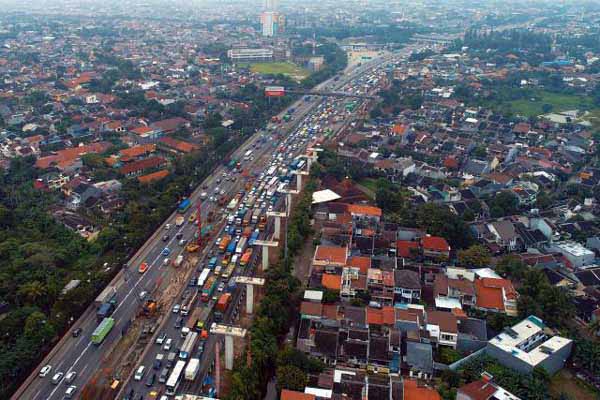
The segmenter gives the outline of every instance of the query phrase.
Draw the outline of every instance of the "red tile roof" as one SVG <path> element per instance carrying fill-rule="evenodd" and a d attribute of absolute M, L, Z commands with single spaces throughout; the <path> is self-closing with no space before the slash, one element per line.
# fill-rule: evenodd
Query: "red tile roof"
<path fill-rule="evenodd" d="M 43 169 L 48 168 L 53 164 L 57 164 L 61 166 L 67 166 L 73 163 L 82 155 L 92 153 L 102 153 L 112 146 L 107 142 L 99 142 L 97 143 L 93 143 L 86 145 L 69 148 L 57 151 L 56 154 L 39 158 L 36 162 L 36 167 Z"/>
<path fill-rule="evenodd" d="M 403 381 L 404 395 L 403 400 L 441 400 L 441 397 L 438 392 L 434 389 L 429 387 L 421 386 L 418 384 L 417 380 L 411 379 L 406 379 Z"/>
<path fill-rule="evenodd" d="M 380 309 L 372 307 L 367 307 L 366 311 L 367 317 L 367 323 L 370 325 L 382 325 L 393 326 L 395 323 L 395 312 L 394 308 L 390 306 L 387 306 Z"/>
<path fill-rule="evenodd" d="M 165 164 L 167 162 L 164 158 L 156 156 L 155 156 L 133 162 L 119 169 L 119 173 L 126 175 L 135 172 L 140 172 L 152 168 L 158 167 Z"/>
<path fill-rule="evenodd" d="M 346 265 L 347 257 L 347 248 L 339 246 L 325 246 L 319 245 L 316 250 L 314 259 L 320 261 L 325 261 L 329 263 L 333 263 L 341 265 Z"/>
<path fill-rule="evenodd" d="M 300 313 L 304 315 L 308 315 L 312 316 L 319 317 L 322 315 L 322 311 L 323 306 L 321 303 L 317 303 L 313 302 L 303 301 L 301 304 Z"/>
<path fill-rule="evenodd" d="M 512 300 L 516 299 L 517 294 L 511 282 L 505 279 L 485 278 L 475 280 L 476 296 L 476 306 L 487 309 L 505 310 L 504 295 L 508 299 Z"/>
<path fill-rule="evenodd" d="M 351 214 L 372 216 L 381 217 L 382 213 L 382 211 L 380 208 L 372 206 L 364 205 L 353 204 L 349 204 L 347 208 L 348 210 Z"/>
<path fill-rule="evenodd" d="M 159 180 L 163 179 L 169 175 L 171 173 L 167 170 L 162 170 L 138 177 L 138 181 L 145 184 L 148 183 Z"/>
<path fill-rule="evenodd" d="M 359 268 L 360 272 L 364 274 L 366 274 L 371 265 L 371 259 L 370 257 L 362 256 L 355 256 L 348 259 L 348 261 L 347 266 L 352 267 Z"/>
<path fill-rule="evenodd" d="M 411 252 L 411 249 L 419 249 L 419 244 L 416 242 L 412 241 L 408 241 L 398 240 L 396 242 L 397 256 L 407 258 L 413 258 L 416 253 Z"/>
<path fill-rule="evenodd" d="M 189 153 L 199 148 L 197 145 L 180 140 L 175 139 L 170 137 L 163 137 L 159 139 L 160 144 L 161 143 L 172 149 L 176 150 L 183 153 Z"/>
<path fill-rule="evenodd" d="M 421 239 L 422 245 L 424 249 L 429 250 L 441 252 L 447 252 L 451 249 L 448 243 L 444 238 L 435 236 L 426 236 Z"/>
<path fill-rule="evenodd" d="M 472 400 L 488 400 L 497 390 L 494 386 L 489 383 L 482 380 L 478 380 L 465 385 L 459 388 L 458 391 L 463 394 L 467 396 Z"/>
<path fill-rule="evenodd" d="M 138 157 L 145 154 L 154 152 L 156 148 L 156 144 L 146 144 L 140 145 L 124 149 L 119 151 L 119 154 L 128 158 L 133 158 Z"/>
<path fill-rule="evenodd" d="M 315 395 L 309 394 L 307 394 L 300 392 L 284 389 L 281 392 L 280 400 L 315 400 Z"/>
<path fill-rule="evenodd" d="M 324 273 L 322 276 L 322 280 L 321 282 L 324 287 L 328 289 L 333 290 L 339 291 L 341 288 L 341 275 L 332 274 Z"/>

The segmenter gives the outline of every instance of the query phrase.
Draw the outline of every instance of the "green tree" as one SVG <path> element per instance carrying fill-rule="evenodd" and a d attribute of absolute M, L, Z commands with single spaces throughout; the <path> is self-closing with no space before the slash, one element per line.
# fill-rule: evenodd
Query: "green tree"
<path fill-rule="evenodd" d="M 507 191 L 502 191 L 496 195 L 491 199 L 488 202 L 490 209 L 491 216 L 495 218 L 516 214 L 518 210 L 518 200 L 516 196 L 511 192 Z"/>
<path fill-rule="evenodd" d="M 282 366 L 278 367 L 276 373 L 278 390 L 285 389 L 293 390 L 298 391 L 303 391 L 308 381 L 306 373 L 300 369 L 292 365 Z"/>
<path fill-rule="evenodd" d="M 455 248 L 466 248 L 472 243 L 472 236 L 463 220 L 458 216 L 451 212 L 447 207 L 438 205 L 433 203 L 427 203 L 418 207 L 415 218 L 417 226 L 427 230 L 431 235 L 440 236 L 448 240 L 451 246 Z"/>
<path fill-rule="evenodd" d="M 487 248 L 481 245 L 473 245 L 468 248 L 464 250 L 460 250 L 458 253 L 458 261 L 459 265 L 474 268 L 480 268 L 489 266 L 491 260 L 491 256 Z"/>

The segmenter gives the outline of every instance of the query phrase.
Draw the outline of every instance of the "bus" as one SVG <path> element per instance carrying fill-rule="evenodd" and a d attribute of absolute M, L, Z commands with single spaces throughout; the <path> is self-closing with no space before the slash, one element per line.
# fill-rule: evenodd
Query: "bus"
<path fill-rule="evenodd" d="M 208 302 L 218 284 L 218 280 L 214 276 L 210 276 L 206 281 L 202 289 L 202 293 L 201 297 L 203 302 Z"/>
<path fill-rule="evenodd" d="M 204 268 L 201 273 L 198 279 L 197 284 L 199 287 L 203 287 L 205 283 L 211 272 L 211 269 L 207 268 Z"/>
<path fill-rule="evenodd" d="M 185 213 L 190 207 L 191 205 L 191 201 L 187 198 L 182 201 L 181 202 L 178 206 L 177 212 L 181 214 Z"/>
<path fill-rule="evenodd" d="M 102 320 L 102 321 L 96 328 L 93 332 L 91 338 L 91 342 L 96 345 L 100 345 L 115 325 L 115 320 L 109 317 Z"/>
<path fill-rule="evenodd" d="M 182 360 L 178 360 L 168 379 L 166 383 L 166 395 L 173 396 L 175 395 L 180 382 L 182 374 L 185 368 L 186 362 Z"/>

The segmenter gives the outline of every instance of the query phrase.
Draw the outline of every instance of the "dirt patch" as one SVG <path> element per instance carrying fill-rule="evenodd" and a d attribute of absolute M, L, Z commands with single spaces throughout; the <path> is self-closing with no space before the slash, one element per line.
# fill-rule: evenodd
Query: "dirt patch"
<path fill-rule="evenodd" d="M 584 382 L 579 379 L 570 371 L 566 369 L 563 369 L 552 378 L 550 385 L 550 393 L 557 398 L 562 393 L 567 394 L 570 399 L 585 400 L 596 400 L 599 398 L 600 394 Z"/>

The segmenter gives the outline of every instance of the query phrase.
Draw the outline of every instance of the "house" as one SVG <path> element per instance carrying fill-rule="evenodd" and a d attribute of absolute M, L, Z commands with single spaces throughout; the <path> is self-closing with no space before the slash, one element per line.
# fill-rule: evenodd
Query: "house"
<path fill-rule="evenodd" d="M 358 219 L 363 220 L 367 219 L 374 222 L 379 222 L 382 215 L 382 211 L 380 208 L 372 206 L 355 204 L 349 204 L 347 207 L 348 212 L 350 213 L 352 217 Z"/>
<path fill-rule="evenodd" d="M 419 274 L 417 272 L 409 270 L 394 270 L 394 297 L 396 302 L 405 303 L 418 303 L 421 298 L 421 290 L 422 288 Z"/>
<path fill-rule="evenodd" d="M 175 153 L 180 153 L 185 154 L 190 153 L 200 148 L 199 146 L 185 141 L 179 140 L 169 137 L 161 137 L 158 141 L 158 145 L 163 149 L 170 152 Z"/>
<path fill-rule="evenodd" d="M 475 307 L 481 310 L 495 312 L 505 313 L 510 316 L 518 316 L 517 304 L 518 294 L 510 281 L 506 279 L 487 278 L 475 279 L 476 299 Z"/>
<path fill-rule="evenodd" d="M 426 330 L 429 332 L 430 338 L 435 340 L 438 345 L 448 346 L 455 349 L 457 347 L 458 333 L 458 322 L 457 318 L 453 313 L 444 311 L 427 311 L 427 319 Z"/>
<path fill-rule="evenodd" d="M 294 391 L 286 389 L 282 389 L 280 397 L 280 400 L 315 400 L 316 396 L 312 394 L 302 393 L 303 392 Z"/>
<path fill-rule="evenodd" d="M 159 121 L 155 122 L 149 125 L 152 129 L 165 135 L 168 135 L 174 133 L 180 129 L 189 128 L 191 125 L 189 121 L 183 118 L 179 117 L 175 117 L 173 118 L 166 119 Z"/>
<path fill-rule="evenodd" d="M 517 243 L 519 239 L 519 236 L 512 221 L 508 220 L 499 220 L 486 225 L 489 231 L 493 236 L 493 238 L 496 244 L 509 251 L 514 251 L 517 247 Z"/>
<path fill-rule="evenodd" d="M 159 130 L 156 130 L 150 127 L 146 126 L 139 126 L 129 131 L 129 137 L 134 143 L 141 144 L 155 143 L 159 138 L 163 136 L 163 132 Z"/>
<path fill-rule="evenodd" d="M 80 184 L 72 191 L 68 206 L 73 209 L 76 209 L 87 203 L 91 199 L 99 199 L 101 195 L 101 190 L 91 185 L 82 183 Z"/>
<path fill-rule="evenodd" d="M 440 258 L 442 257 L 449 258 L 450 254 L 450 246 L 444 238 L 436 236 L 426 236 L 421 239 L 421 246 L 423 250 L 423 255 L 427 257 L 436 258 Z"/>
<path fill-rule="evenodd" d="M 312 264 L 316 270 L 325 270 L 329 271 L 336 270 L 341 270 L 347 263 L 348 255 L 346 246 L 330 246 L 318 245 L 315 251 Z"/>
<path fill-rule="evenodd" d="M 592 265 L 595 260 L 595 253 L 577 242 L 571 241 L 563 241 L 554 243 L 549 246 L 549 250 L 562 254 L 569 262 L 572 267 L 580 269 L 588 265 Z"/>
<path fill-rule="evenodd" d="M 403 379 L 403 396 L 402 400 L 441 400 L 441 397 L 437 391 L 433 388 L 429 386 L 425 385 L 421 382 L 414 379 Z"/>
<path fill-rule="evenodd" d="M 509 392 L 498 385 L 493 380 L 493 376 L 486 372 L 484 372 L 481 379 L 462 386 L 457 390 L 456 399 L 457 400 L 520 400 L 520 398 Z"/>
<path fill-rule="evenodd" d="M 548 337 L 544 330 L 545 326 L 542 320 L 535 316 L 530 316 L 515 325 L 506 329 L 488 342 L 485 352 L 505 366 L 525 374 L 532 373 L 535 367 L 542 367 L 551 375 L 562 369 L 572 350 L 573 340 L 557 336 Z"/>
<path fill-rule="evenodd" d="M 164 158 L 157 156 L 154 156 L 130 163 L 120 168 L 119 171 L 122 174 L 128 176 L 136 176 L 141 174 L 151 169 L 158 168 L 165 166 L 167 162 Z"/>

